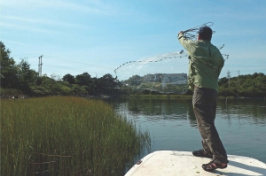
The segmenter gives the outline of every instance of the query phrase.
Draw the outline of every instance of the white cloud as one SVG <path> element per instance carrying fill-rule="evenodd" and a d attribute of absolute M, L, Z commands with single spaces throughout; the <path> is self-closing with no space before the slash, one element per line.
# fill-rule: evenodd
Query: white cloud
<path fill-rule="evenodd" d="M 72 23 L 68 23 L 60 21 L 43 19 L 34 17 L 29 18 L 29 17 L 10 16 L 4 16 L 0 18 L 3 22 L 3 20 L 7 20 L 9 23 L 9 24 L 13 22 L 17 24 L 18 22 L 32 24 L 43 24 L 64 27 L 77 27 L 88 28 L 85 26 L 80 24 Z"/>
<path fill-rule="evenodd" d="M 1 28 L 5 27 L 7 28 L 11 28 L 15 29 L 24 30 L 35 32 L 42 33 L 51 34 L 55 34 L 58 33 L 52 30 L 44 29 L 36 27 L 32 27 L 24 25 L 13 24 L 1 22 L 0 23 Z"/>
<path fill-rule="evenodd" d="M 77 2 L 69 0 L 68 1 L 56 0 L 37 0 L 39 1 L 31 0 L 18 1 L 14 0 L 1 0 L 0 3 L 2 13 L 0 15 L 1 27 L 20 29 L 37 32 L 50 32 L 58 26 L 62 33 L 62 28 L 77 28 L 81 29 L 88 30 L 88 28 L 93 28 L 93 25 L 88 25 L 88 23 L 79 23 L 80 20 L 74 20 L 78 19 L 90 21 L 91 18 L 96 15 L 109 15 L 114 13 L 115 11 L 113 7 L 103 3 L 100 1 L 81 1 Z"/>
<path fill-rule="evenodd" d="M 3 8 L 5 6 L 11 8 L 19 9 L 23 8 L 28 10 L 31 9 L 54 9 L 72 11 L 76 11 L 86 13 L 90 13 L 102 15 L 109 15 L 114 13 L 115 11 L 113 7 L 107 4 L 100 1 L 92 1 L 80 3 L 76 3 L 76 1 L 72 1 L 54 0 L 37 0 L 39 1 L 33 0 L 25 0 L 21 1 L 13 0 L 0 0 L 0 4 Z"/>

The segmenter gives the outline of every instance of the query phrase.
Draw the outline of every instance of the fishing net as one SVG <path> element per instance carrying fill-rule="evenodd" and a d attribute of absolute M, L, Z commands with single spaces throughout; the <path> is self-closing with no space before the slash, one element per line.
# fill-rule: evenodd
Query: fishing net
<path fill-rule="evenodd" d="M 124 86 L 131 89 L 135 91 L 139 91 L 145 93 L 173 94 L 182 94 L 186 93 L 188 88 L 187 84 L 188 58 L 187 54 L 184 50 L 180 50 L 182 51 L 162 54 L 151 57 L 143 58 L 138 60 L 130 61 L 124 63 L 119 66 L 114 70 L 117 80 L 121 82 Z M 202 25 L 191 28 L 187 30 L 183 31 L 185 37 L 191 40 L 196 40 L 197 32 L 201 26 L 210 26 L 214 24 L 211 22 Z M 219 48 L 221 49 L 225 46 L 224 45 Z"/>
<path fill-rule="evenodd" d="M 187 88 L 187 69 L 188 59 L 184 59 L 188 56 L 183 51 L 177 52 L 169 53 L 141 59 L 136 61 L 130 61 L 125 63 L 121 65 L 114 70 L 118 80 L 126 86 L 138 91 L 146 92 L 161 93 L 169 93 L 182 94 Z"/>

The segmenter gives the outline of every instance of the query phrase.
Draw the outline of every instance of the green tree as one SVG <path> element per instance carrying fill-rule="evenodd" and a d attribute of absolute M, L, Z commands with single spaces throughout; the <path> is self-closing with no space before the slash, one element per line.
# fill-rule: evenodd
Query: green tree
<path fill-rule="evenodd" d="M 89 74 L 86 72 L 83 73 L 76 76 L 76 83 L 81 86 L 88 86 L 92 83 L 92 79 L 90 75 L 91 74 Z"/>
<path fill-rule="evenodd" d="M 70 84 L 74 84 L 75 82 L 75 77 L 74 76 L 70 74 L 67 74 L 63 76 L 63 81 L 65 81 L 69 83 Z"/>
<path fill-rule="evenodd" d="M 125 82 L 128 84 L 132 86 L 136 86 L 140 85 L 142 81 L 142 77 L 138 75 L 135 75 L 131 77 Z"/>
<path fill-rule="evenodd" d="M 2 41 L 0 41 L 0 66 L 1 74 L 0 72 L 1 83 L 1 87 L 6 88 L 14 88 L 18 86 L 18 79 L 17 75 L 18 71 L 16 66 L 15 63 L 14 59 L 10 57 L 10 50 L 7 49 Z"/>
<path fill-rule="evenodd" d="M 111 74 L 105 74 L 103 77 L 99 78 L 98 82 L 97 83 L 97 91 L 98 89 L 100 94 L 101 93 L 109 95 L 113 95 L 117 93 L 118 93 L 119 88 L 119 84 L 116 82 L 115 78 L 113 78 Z"/>
<path fill-rule="evenodd" d="M 87 94 L 87 91 L 85 87 L 84 86 L 80 86 L 76 84 L 73 84 L 72 87 L 73 90 L 72 91 L 74 95 L 83 96 Z"/>
<path fill-rule="evenodd" d="M 18 65 L 18 77 L 21 83 L 26 84 L 34 83 L 36 81 L 38 74 L 37 72 L 31 69 L 30 68 L 30 64 L 26 62 L 26 61 L 22 59 L 20 63 Z"/>
<path fill-rule="evenodd" d="M 59 81 L 57 81 L 51 78 L 46 76 L 41 76 L 43 77 L 39 77 L 36 82 L 36 85 L 34 85 L 30 86 L 31 90 L 34 95 L 42 95 L 40 96 L 49 95 L 59 95 L 64 94 L 64 91 L 61 89 L 65 86 Z"/>

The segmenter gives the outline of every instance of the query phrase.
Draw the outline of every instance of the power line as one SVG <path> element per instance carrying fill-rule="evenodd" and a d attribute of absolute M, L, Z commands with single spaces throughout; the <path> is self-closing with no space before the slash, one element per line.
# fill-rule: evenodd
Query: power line
<path fill-rule="evenodd" d="M 43 72 L 50 74 L 49 72 L 53 72 L 57 74 L 60 72 L 60 74 L 65 74 L 70 73 L 71 75 L 74 70 L 75 74 L 80 74 L 84 72 L 87 72 L 91 74 L 108 74 L 107 73 L 103 73 L 106 71 L 104 70 L 109 70 L 109 73 L 111 73 L 114 67 L 109 66 L 105 65 L 90 64 L 73 60 L 56 58 L 52 56 L 46 55 L 45 56 L 45 67 L 43 67 L 43 63 L 42 60 L 44 56 L 44 55 L 42 55 L 38 57 L 38 62 L 36 59 L 36 53 L 34 57 L 33 54 L 29 54 L 23 58 L 27 58 L 28 62 L 31 66 L 36 65 L 38 65 L 37 72 L 38 70 L 38 75 L 41 76 L 45 73 Z M 64 72 L 66 73 L 62 73 L 62 71 Z M 15 55 L 19 55 L 18 54 L 15 54 Z M 22 55 L 23 54 L 19 54 L 20 55 Z M 96 70 L 99 69 L 101 70 Z"/>
<path fill-rule="evenodd" d="M 66 62 L 70 62 L 80 64 L 84 66 L 84 65 L 89 66 L 97 67 L 104 68 L 113 68 L 109 66 L 106 66 L 95 64 L 90 63 L 90 64 L 82 62 L 76 61 L 77 60 L 64 59 L 56 58 L 52 56 L 46 55 L 47 58 L 48 56 L 47 61 L 49 61 L 49 59 L 56 60 L 58 60 Z"/>
<path fill-rule="evenodd" d="M 46 64 L 52 61 L 52 64 L 54 64 L 58 63 L 53 61 L 56 60 L 63 61 L 63 63 L 68 62 L 70 62 L 82 65 L 83 66 L 97 67 L 100 68 L 108 68 L 112 69 L 114 68 L 106 65 L 101 65 L 90 63 L 89 64 L 84 62 L 80 62 L 75 60 L 65 59 L 56 58 L 56 57 L 49 55 L 45 55 L 46 59 Z M 27 55 L 22 57 L 25 58 L 32 59 L 33 62 L 35 62 L 35 57 L 36 59 L 37 54 L 25 54 Z M 13 57 L 19 55 L 24 55 L 22 54 L 13 54 L 12 53 Z M 44 56 L 43 54 L 42 56 Z"/>

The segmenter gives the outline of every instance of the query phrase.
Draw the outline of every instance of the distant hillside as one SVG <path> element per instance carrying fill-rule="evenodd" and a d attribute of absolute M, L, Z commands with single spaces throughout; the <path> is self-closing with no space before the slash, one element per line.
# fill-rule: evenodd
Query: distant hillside
<path fill-rule="evenodd" d="M 131 88 L 135 90 L 147 91 L 147 90 L 160 93 L 175 93 L 179 94 L 183 93 L 186 89 L 187 81 L 187 76 L 185 73 L 169 74 L 163 73 L 160 73 L 156 74 L 148 74 L 143 76 L 135 75 L 124 81 L 122 83 Z"/>
<path fill-rule="evenodd" d="M 123 83 L 127 84 L 130 86 L 137 86 L 142 84 L 143 83 L 161 83 L 162 85 L 169 84 L 177 85 L 182 84 L 187 84 L 187 74 L 183 73 L 170 74 L 164 73 L 158 73 L 156 74 L 148 74 L 143 76 L 135 75 L 131 77 L 127 80 L 123 81 Z"/>
<path fill-rule="evenodd" d="M 187 75 L 183 73 L 172 74 L 168 74 L 163 73 L 159 74 L 150 74 L 143 76 L 143 80 L 142 81 L 147 83 L 148 82 L 161 82 L 163 84 L 170 84 L 168 83 L 175 84 L 186 84 L 187 82 Z"/>

